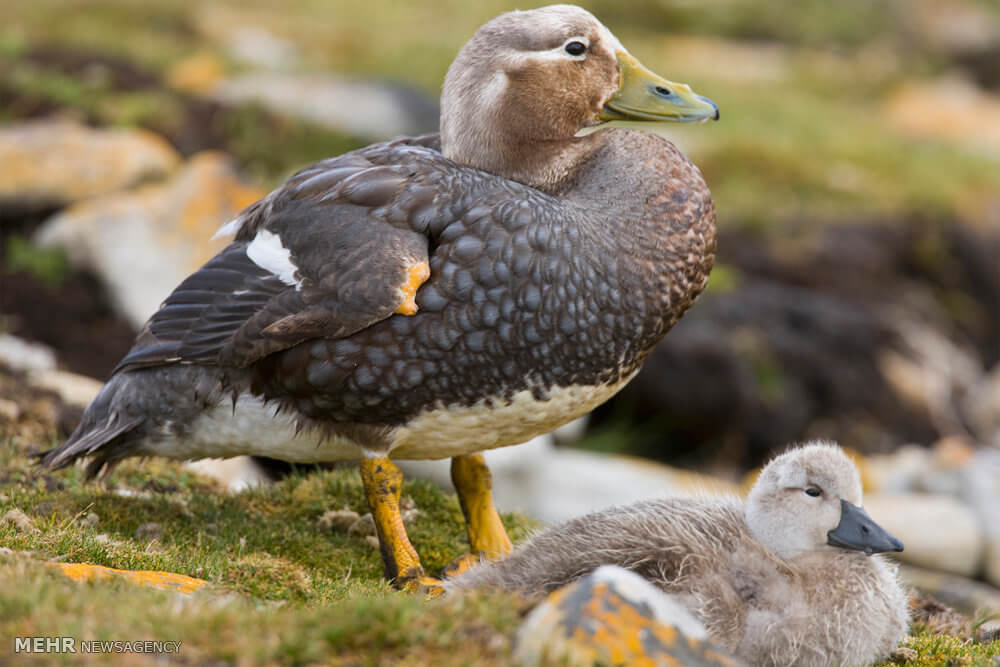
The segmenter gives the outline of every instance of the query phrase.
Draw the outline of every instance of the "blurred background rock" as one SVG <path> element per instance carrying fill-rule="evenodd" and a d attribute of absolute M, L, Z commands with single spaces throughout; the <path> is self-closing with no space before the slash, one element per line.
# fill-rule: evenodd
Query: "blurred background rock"
<path fill-rule="evenodd" d="M 699 0 L 597 0 L 585 3 L 651 68 L 713 97 L 723 110 L 720 124 L 661 128 L 701 167 L 716 200 L 720 230 L 718 261 L 707 292 L 660 345 L 636 380 L 595 414 L 569 450 L 546 441 L 537 446 L 576 471 L 571 480 L 538 476 L 553 468 L 527 452 L 512 462 L 510 477 L 522 483 L 507 505 L 527 502 L 527 489 L 565 483 L 576 490 L 549 520 L 655 489 L 684 490 L 707 482 L 617 457 L 613 484 L 609 464 L 585 465 L 579 450 L 636 456 L 707 473 L 731 484 L 789 442 L 828 437 L 866 457 L 866 485 L 871 495 L 887 494 L 882 511 L 903 517 L 916 506 L 903 493 L 941 502 L 923 513 L 964 534 L 950 540 L 956 555 L 916 563 L 1000 583 L 1000 331 L 1000 7 L 990 0 Z M 435 131 L 440 82 L 457 49 L 481 23 L 512 6 L 503 2 L 251 2 L 14 0 L 0 4 L 0 314 L 4 373 L 59 391 L 58 369 L 104 380 L 146 318 L 179 280 L 222 246 L 208 239 L 220 223 L 307 163 L 398 134 Z M 36 414 L 38 398 L 23 381 L 4 381 L 0 420 L 6 432 Z M 76 406 L 54 420 L 62 431 L 72 428 Z M 916 527 L 916 542 L 927 523 L 911 518 L 885 524 Z"/>

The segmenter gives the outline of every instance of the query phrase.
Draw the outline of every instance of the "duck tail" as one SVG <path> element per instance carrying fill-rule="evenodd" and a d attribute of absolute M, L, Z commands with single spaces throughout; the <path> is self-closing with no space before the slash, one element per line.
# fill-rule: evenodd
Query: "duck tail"
<path fill-rule="evenodd" d="M 65 467 L 82 457 L 93 457 L 86 469 L 86 479 L 92 479 L 107 466 L 108 470 L 125 455 L 130 441 L 134 440 L 135 431 L 146 421 L 142 416 L 128 414 L 127 406 L 128 380 L 125 374 L 117 374 L 112 377 L 86 409 L 80 423 L 64 444 L 36 455 L 38 462 L 45 467 L 56 469 Z"/>

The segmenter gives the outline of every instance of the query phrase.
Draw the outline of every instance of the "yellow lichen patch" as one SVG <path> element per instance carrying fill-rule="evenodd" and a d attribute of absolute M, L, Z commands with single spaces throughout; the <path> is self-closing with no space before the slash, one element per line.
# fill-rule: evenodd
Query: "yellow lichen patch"
<path fill-rule="evenodd" d="M 222 79 L 225 73 L 223 63 L 213 54 L 206 52 L 201 52 L 175 62 L 168 70 L 166 76 L 168 84 L 175 90 L 194 93 L 207 93 L 212 91 Z"/>
<path fill-rule="evenodd" d="M 40 205 L 63 205 L 114 192 L 145 182 L 163 179 L 180 164 L 180 156 L 164 139 L 148 131 L 136 129 L 94 129 L 67 120 L 38 120 L 0 128 L 0 198 Z"/>
<path fill-rule="evenodd" d="M 116 577 L 124 578 L 139 586 L 190 594 L 209 583 L 204 580 L 169 572 L 146 570 L 135 571 L 131 570 L 123 570 L 84 563 L 55 563 L 54 566 L 70 579 L 81 582 Z"/>
<path fill-rule="evenodd" d="M 404 302 L 397 308 L 396 313 L 406 315 L 415 315 L 418 309 L 415 300 L 416 290 L 430 277 L 430 270 L 428 262 L 422 262 L 411 265 L 407 268 L 407 279 L 400 289 L 404 296 Z"/>
<path fill-rule="evenodd" d="M 698 665 L 724 667 L 740 664 L 722 649 L 708 641 L 690 636 L 661 617 L 662 613 L 649 595 L 663 596 L 647 582 L 642 583 L 647 591 L 635 590 L 635 581 L 625 584 L 617 574 L 614 579 L 605 579 L 593 574 L 554 592 L 532 612 L 519 633 L 517 655 L 526 663 L 581 665 L 604 664 L 644 667 Z M 642 581 L 636 574 L 624 573 L 626 577 Z"/>
<path fill-rule="evenodd" d="M 903 84 L 890 95 L 886 103 L 885 111 L 887 122 L 892 128 L 917 137 L 938 139 L 955 143 L 972 150 L 1000 154 L 1000 98 L 978 88 L 973 84 L 960 79 L 940 79 L 935 81 L 910 82 Z"/>

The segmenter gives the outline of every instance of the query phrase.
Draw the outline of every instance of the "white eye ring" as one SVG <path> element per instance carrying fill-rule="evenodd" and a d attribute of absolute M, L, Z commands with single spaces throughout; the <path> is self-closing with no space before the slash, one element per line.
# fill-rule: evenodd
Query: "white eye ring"
<path fill-rule="evenodd" d="M 585 58 L 589 50 L 589 40 L 584 37 L 571 37 L 558 49 L 564 54 L 572 58 L 577 60 Z"/>

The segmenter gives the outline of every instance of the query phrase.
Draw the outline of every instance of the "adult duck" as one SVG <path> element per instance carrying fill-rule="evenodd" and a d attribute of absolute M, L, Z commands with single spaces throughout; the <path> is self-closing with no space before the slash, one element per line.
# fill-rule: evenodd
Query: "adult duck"
<path fill-rule="evenodd" d="M 705 287 L 715 248 L 714 207 L 700 172 L 671 143 L 653 134 L 612 128 L 577 136 L 581 129 L 609 120 L 687 121 L 719 118 L 715 103 L 646 70 L 597 19 L 578 6 L 560 5 L 505 14 L 485 24 L 461 50 L 445 77 L 440 134 L 381 143 L 309 166 L 219 230 L 236 236 L 231 244 L 179 285 L 148 322 L 67 443 L 42 455 L 44 463 L 57 468 L 90 456 L 90 476 L 125 457 L 154 455 L 185 459 L 253 454 L 297 462 L 360 459 L 364 486 L 376 523 L 387 576 L 401 586 L 430 584 L 405 533 L 398 508 L 401 474 L 390 458 L 452 458 L 452 474 L 466 519 L 472 551 L 464 564 L 509 553 L 511 547 L 492 502 L 489 472 L 477 451 L 523 442 L 583 414 L 610 397 L 632 378 L 652 348 Z"/>

